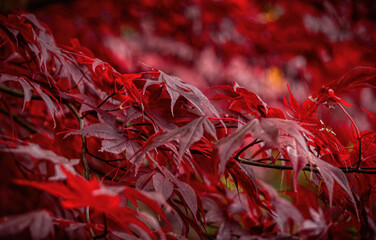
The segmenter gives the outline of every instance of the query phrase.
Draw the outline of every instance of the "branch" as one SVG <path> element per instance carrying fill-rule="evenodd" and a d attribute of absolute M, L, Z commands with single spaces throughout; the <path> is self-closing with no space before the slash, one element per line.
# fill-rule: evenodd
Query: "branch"
<path fill-rule="evenodd" d="M 39 130 L 38 130 L 28 123 L 18 116 L 12 113 L 12 117 L 16 123 L 17 123 L 29 131 L 33 134 L 35 134 L 39 133 Z M 0 112 L 8 116 L 9 114 L 9 112 L 4 109 L 0 107 Z"/>
<path fill-rule="evenodd" d="M 112 97 L 117 94 L 117 90 L 118 91 L 124 86 L 122 85 L 117 89 L 116 93 L 115 91 L 108 95 L 97 107 L 98 109 L 104 104 Z M 91 112 L 88 112 L 86 113 L 81 117 L 84 118 Z M 117 110 L 119 110 L 118 108 Z"/>
<path fill-rule="evenodd" d="M 13 96 L 20 97 L 24 97 L 24 95 L 23 91 L 18 90 L 16 89 L 10 88 L 0 85 L 0 91 L 4 93 L 6 93 Z M 36 94 L 32 94 L 32 95 L 31 99 L 38 100 L 43 100 L 40 96 Z"/>
<path fill-rule="evenodd" d="M 252 160 L 241 158 L 237 158 L 233 157 L 237 162 L 241 163 L 258 167 L 262 167 L 274 169 L 285 170 L 295 170 L 291 167 L 293 166 L 279 165 L 269 163 L 265 163 L 261 161 L 272 160 L 268 158 L 263 159 L 253 160 Z M 350 168 L 343 167 L 339 167 L 340 170 L 345 173 L 353 173 L 372 174 L 376 174 L 376 170 L 372 168 L 366 168 L 348 167 Z M 319 169 L 308 165 L 301 170 L 306 171 L 317 173 L 320 173 Z"/>
<path fill-rule="evenodd" d="M 81 135 L 82 142 L 81 155 L 81 160 L 85 169 L 84 176 L 86 180 L 90 180 L 90 174 L 91 170 L 86 157 L 86 139 L 84 135 Z M 66 105 L 71 111 L 77 119 L 79 123 L 79 129 L 83 129 L 83 119 L 81 115 L 77 110 L 71 103 L 67 103 Z M 90 209 L 89 207 L 85 207 L 84 211 L 85 213 L 85 217 L 88 224 L 91 224 L 90 215 Z M 93 229 L 90 226 L 89 230 L 90 234 L 93 238 L 96 236 Z"/>
<path fill-rule="evenodd" d="M 82 141 L 82 145 L 81 160 L 85 169 L 84 176 L 86 180 L 90 180 L 90 174 L 91 170 L 86 157 L 86 140 L 85 136 L 81 135 Z M 71 103 L 64 101 L 63 100 L 64 103 L 71 111 L 77 119 L 79 124 L 79 128 L 82 129 L 83 127 L 83 118 L 77 110 Z M 0 85 L 0 91 L 11 95 L 17 97 L 24 97 L 24 93 L 21 91 L 16 89 L 10 88 L 3 86 Z M 38 132 L 38 131 L 34 129 L 34 130 L 25 122 L 17 117 L 18 116 L 13 116 L 16 122 L 20 123 L 22 125 L 26 128 L 27 128 L 31 131 L 35 131 Z M 90 210 L 89 207 L 85 207 L 84 211 L 85 213 L 85 217 L 88 224 L 91 224 L 90 214 Z M 90 226 L 89 230 L 90 234 L 94 240 L 98 237 L 94 234 L 94 231 Z M 38 100 L 43 100 L 39 95 L 35 94 L 33 94 L 31 99 Z M 105 230 L 106 234 L 107 234 L 107 229 Z"/>
<path fill-rule="evenodd" d="M 354 127 L 357 135 L 357 138 L 359 147 L 358 156 L 358 160 L 356 165 L 356 169 L 358 169 L 360 168 L 360 164 L 362 159 L 361 148 L 362 150 L 361 143 L 361 135 L 359 130 L 355 122 L 348 112 L 344 109 L 344 108 L 340 103 L 340 102 L 336 100 L 336 102 L 337 104 L 350 120 Z"/>
<path fill-rule="evenodd" d="M 86 154 L 86 140 L 85 136 L 81 135 L 82 143 L 81 159 L 85 170 L 84 176 L 86 180 L 90 180 L 90 167 L 87 161 Z M 79 123 L 79 129 L 82 129 L 83 127 L 83 120 L 80 114 L 77 110 L 71 103 L 67 103 L 66 105 L 76 117 Z"/>
<path fill-rule="evenodd" d="M 124 171 L 128 171 L 130 170 L 125 167 L 120 167 L 113 164 L 110 162 L 121 161 L 126 159 L 118 159 L 110 160 L 106 160 L 95 155 L 88 151 L 88 149 L 86 149 L 86 153 L 92 157 L 110 166 L 115 168 L 119 168 L 119 169 Z"/>
<path fill-rule="evenodd" d="M 262 142 L 262 140 L 254 139 L 254 141 L 253 141 L 241 149 L 234 157 L 236 159 L 238 159 L 241 153 L 242 153 L 247 149 L 250 147 L 254 146 L 254 145 Z"/>

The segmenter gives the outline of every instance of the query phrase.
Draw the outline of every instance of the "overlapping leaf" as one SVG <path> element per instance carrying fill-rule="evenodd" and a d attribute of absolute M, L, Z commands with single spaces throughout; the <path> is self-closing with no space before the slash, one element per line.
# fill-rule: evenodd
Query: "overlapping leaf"
<path fill-rule="evenodd" d="M 328 188 L 330 196 L 330 200 L 332 198 L 334 181 L 336 181 L 349 196 L 353 204 L 355 204 L 347 178 L 341 170 L 331 165 L 316 157 L 310 152 L 306 143 L 305 137 L 311 134 L 303 128 L 295 121 L 279 119 L 254 119 L 233 133 L 217 142 L 214 148 L 214 158 L 219 160 L 219 171 L 220 173 L 224 171 L 227 163 L 234 152 L 241 146 L 246 135 L 250 135 L 255 138 L 263 140 L 267 146 L 278 148 L 281 152 L 287 150 L 287 152 L 294 170 L 294 188 L 297 188 L 298 175 L 307 164 L 317 166 Z"/>
<path fill-rule="evenodd" d="M 54 232 L 53 221 L 52 217 L 48 211 L 44 210 L 40 210 L 34 211 L 18 215 L 13 216 L 9 216 L 0 220 L 0 237 L 5 237 L 19 234 L 26 229 L 29 229 L 30 233 L 31 239 L 35 240 L 42 239 L 50 238 L 54 238 Z"/>
<path fill-rule="evenodd" d="M 118 208 L 120 201 L 120 197 L 114 192 L 100 185 L 97 179 L 95 178 L 89 182 L 85 180 L 82 176 L 76 175 L 64 169 L 63 170 L 66 176 L 66 185 L 60 182 L 35 182 L 24 180 L 15 180 L 16 183 L 21 185 L 30 186 L 50 193 L 63 199 L 62 203 L 64 207 L 69 209 L 82 207 L 89 206 L 101 211 L 108 211 L 105 209 Z"/>
<path fill-rule="evenodd" d="M 62 198 L 62 204 L 66 209 L 71 209 L 89 206 L 91 208 L 99 212 L 105 213 L 130 232 L 131 226 L 132 224 L 148 235 L 153 239 L 155 239 L 154 235 L 147 225 L 144 216 L 143 221 L 139 218 L 143 218 L 142 214 L 137 211 L 130 208 L 123 207 L 120 205 L 121 199 L 121 193 L 137 207 L 138 207 L 137 201 L 141 201 L 146 204 L 152 209 L 156 211 L 161 218 L 168 222 L 160 206 L 154 201 L 135 189 L 122 187 L 107 187 L 99 183 L 97 179 L 95 178 L 90 181 L 86 181 L 82 176 L 76 175 L 64 169 L 63 170 L 66 176 L 66 183 L 58 182 L 36 182 L 24 180 L 15 180 L 15 183 L 26 186 L 30 186 L 47 192 L 58 197 Z"/>
<path fill-rule="evenodd" d="M 354 197 L 350 188 L 349 182 L 348 181 L 345 175 L 339 168 L 335 167 L 324 161 L 320 159 L 316 158 L 313 157 L 310 161 L 311 163 L 316 165 L 320 172 L 320 175 L 323 177 L 324 181 L 329 193 L 329 197 L 330 205 L 332 205 L 333 191 L 334 187 L 334 183 L 337 182 L 341 187 L 348 195 L 355 207 L 357 210 Z"/>
<path fill-rule="evenodd" d="M 7 74 L 1 73 L 0 74 L 0 82 L 13 81 L 20 83 L 23 89 L 24 99 L 24 104 L 23 109 L 25 109 L 25 104 L 31 100 L 32 94 L 32 90 L 34 89 L 43 100 L 46 104 L 50 114 L 53 120 L 55 120 L 55 116 L 57 116 L 61 115 L 61 109 L 60 111 L 58 107 L 56 107 L 54 103 L 48 95 L 42 90 L 40 85 L 36 83 L 28 81 L 25 78 Z"/>
<path fill-rule="evenodd" d="M 33 26 L 32 35 L 33 33 L 32 40 L 26 37 L 27 43 L 32 53 L 33 53 L 37 60 L 42 73 L 46 75 L 49 79 L 51 84 L 54 84 L 53 76 L 49 67 L 49 62 L 53 61 L 57 73 L 59 73 L 58 77 L 65 77 L 74 82 L 77 83 L 83 80 L 85 77 L 74 58 L 65 53 L 62 52 L 55 42 L 53 36 L 49 30 L 41 23 L 38 20 L 33 14 L 24 13 L 19 16 L 14 16 L 13 19 L 19 17 L 19 22 L 22 23 L 23 18 L 30 22 Z M 20 32 L 25 38 L 25 34 L 31 34 L 28 32 L 24 32 L 22 27 Z"/>
<path fill-rule="evenodd" d="M 0 82 L 2 83 L 8 81 L 14 81 L 20 83 L 23 89 L 24 97 L 23 111 L 24 109 L 25 111 L 25 104 L 31 100 L 32 94 L 32 86 L 24 79 L 23 78 L 8 74 L 1 73 L 0 76 Z"/>
<path fill-rule="evenodd" d="M 166 201 L 172 196 L 177 193 L 179 193 L 181 197 L 181 200 L 185 202 L 185 207 L 190 210 L 195 218 L 195 221 L 198 221 L 197 215 L 198 207 L 198 199 L 195 190 L 187 183 L 181 180 L 167 169 L 163 165 L 156 170 L 153 171 L 149 174 L 145 176 L 145 178 L 139 180 L 138 184 L 144 187 L 151 183 L 154 189 L 154 191 L 161 195 L 163 200 Z"/>
<path fill-rule="evenodd" d="M 258 188 L 255 175 L 251 167 L 247 166 L 243 166 L 236 162 L 234 162 L 229 166 L 228 170 L 234 180 L 236 184 L 241 186 L 247 194 L 247 195 L 252 201 L 260 206 L 263 206 L 262 202 L 260 201 Z"/>
<path fill-rule="evenodd" d="M 25 136 L 26 124 L 37 126 L 51 136 L 75 127 L 78 120 L 71 114 L 65 114 L 56 130 L 49 127 L 50 123 L 61 111 L 61 101 L 79 107 L 86 127 L 70 134 L 102 138 L 100 148 L 89 139 L 86 146 L 117 154 L 124 153 L 136 165 L 117 169 L 106 160 L 108 154 L 102 154 L 104 159 L 90 158 L 89 167 L 104 179 L 109 177 L 119 188 L 112 188 L 61 172 L 47 180 L 67 178 L 65 182 L 44 182 L 20 183 L 47 191 L 63 200 L 63 205 L 70 211 L 53 211 L 61 218 L 72 219 L 80 230 L 103 224 L 97 213 L 104 213 L 109 220 L 104 231 L 108 238 L 143 239 L 164 239 L 207 238 L 230 239 L 323 238 L 351 230 L 352 238 L 372 238 L 376 233 L 372 208 L 374 201 L 374 176 L 348 173 L 329 164 L 334 160 L 342 167 L 348 154 L 353 163 L 360 160 L 359 172 L 374 173 L 374 135 L 364 131 L 355 138 L 346 139 L 336 136 L 316 116 L 325 118 L 325 112 L 317 111 L 320 103 L 331 101 L 346 104 L 338 95 L 357 88 L 375 87 L 376 74 L 374 68 L 358 68 L 328 84 L 326 80 L 336 76 L 355 64 L 373 65 L 374 59 L 374 36 L 369 34 L 375 21 L 369 18 L 375 7 L 370 3 L 312 3 L 282 0 L 277 3 L 265 3 L 261 1 L 201 1 L 190 4 L 172 0 L 166 4 L 148 0 L 132 1 L 122 7 L 109 0 L 94 5 L 88 0 L 81 0 L 64 6 L 60 4 L 25 4 L 31 8 L 38 7 L 38 13 L 49 24 L 65 31 L 54 31 L 58 43 L 73 42 L 73 48 L 57 46 L 51 32 L 31 14 L 0 16 L 0 82 L 12 81 L 20 83 L 24 94 L 23 112 L 20 116 L 12 110 L 22 103 L 14 98 L 23 94 L 3 90 L 2 102 L 19 127 L 13 131 L 35 143 L 23 145 L 6 135 L 9 125 L 8 116 L 1 120 L 1 142 L 7 146 L 7 152 L 15 153 L 15 161 L 2 161 L 5 182 L 13 172 L 19 177 L 22 172 L 19 155 L 24 154 L 26 158 L 44 159 L 73 171 L 71 161 L 41 147 L 45 142 L 40 135 Z M 293 168 L 294 187 L 297 191 L 298 176 L 304 167 L 313 167 L 314 183 L 325 183 L 329 193 L 329 202 L 335 204 L 328 215 L 320 210 L 328 207 L 325 201 L 318 200 L 320 204 L 308 213 L 301 204 L 281 198 L 272 188 L 263 187 L 262 182 L 256 179 L 251 168 L 229 160 L 248 136 L 262 141 L 256 153 L 274 160 L 276 149 L 284 159 L 283 164 Z M 317 88 L 324 85 L 320 93 L 300 104 L 289 91 L 288 106 L 293 113 L 296 121 L 285 120 L 284 109 L 268 108 L 259 96 L 238 85 L 221 87 L 224 93 L 218 97 L 223 117 L 198 89 L 175 77 L 156 70 L 139 74 L 131 59 L 141 58 L 195 82 L 203 87 L 215 80 L 231 82 L 238 81 L 269 99 L 273 105 L 286 81 Z M 44 211 L 35 218 L 33 214 L 10 216 L 11 221 L 0 227 L 4 232 L 26 231 L 29 224 L 32 238 L 52 238 L 50 219 Z M 230 114 L 232 119 L 228 121 L 249 122 L 244 126 L 229 124 L 230 128 L 240 128 L 229 135 L 207 120 L 214 116 L 218 119 L 228 118 Z M 159 223 L 166 220 L 159 204 L 175 212 L 166 213 L 168 220 L 178 222 L 165 237 Z M 49 116 L 35 116 L 40 113 L 38 104 L 26 104 L 35 98 L 45 101 Z M 342 194 L 360 210 L 360 222 L 355 217 L 353 207 L 336 200 Z M 92 223 L 86 223 L 78 206 L 90 205 Z M 4 196 L 24 197 L 11 187 L 0 185 Z M 370 96 L 354 96 L 355 104 L 369 105 Z M 73 37 L 77 37 L 97 54 L 89 54 Z M 73 148 L 65 156 L 85 154 L 79 148 Z M 19 211 L 26 209 L 15 200 L 10 206 Z M 47 219 L 48 236 L 38 218 Z M 48 205 L 58 206 L 60 201 L 55 198 L 48 200 Z M 210 205 L 202 209 L 201 200 L 210 198 Z M 146 187 L 130 187 L 136 182 L 145 182 Z M 218 173 L 226 173 L 226 183 L 221 182 Z M 109 166 L 99 169 L 99 159 Z M 215 145 L 216 130 L 222 139 Z M 5 205 L 0 214 L 12 212 Z M 7 82 L 5 86 L 20 89 L 17 85 Z M 151 214 L 141 211 L 145 204 Z M 112 176 L 107 172 L 113 169 L 118 171 Z M 125 74 L 118 72 L 114 68 L 125 69 Z M 145 154 L 150 162 L 143 165 Z M 41 234 L 35 234 L 37 227 L 41 227 Z M 145 193 L 137 188 L 156 192 Z M 317 196 L 315 191 L 308 190 L 312 196 Z M 125 124 L 118 128 L 120 118 Z M 344 22 L 350 22 L 344 27 L 339 25 Z M 180 32 L 170 26 L 179 26 Z M 76 165 L 77 170 L 82 171 L 82 166 Z M 27 200 L 36 200 L 31 194 Z M 213 152 L 213 162 L 208 159 Z M 301 201 L 310 201 L 308 196 Z M 269 212 L 261 208 L 266 205 Z M 235 191 L 234 184 L 240 187 Z"/>
<path fill-rule="evenodd" d="M 179 128 L 172 130 L 160 133 L 158 133 L 150 138 L 142 147 L 132 160 L 138 167 L 146 153 L 153 149 L 166 144 L 170 142 L 176 140 L 179 144 L 179 150 L 177 158 L 177 162 L 179 163 L 185 153 L 193 143 L 199 141 L 203 137 L 204 131 L 206 132 L 214 138 L 216 138 L 216 134 L 214 126 L 205 116 L 199 117 L 187 124 Z"/>
<path fill-rule="evenodd" d="M 294 114 L 295 119 L 302 123 L 307 123 L 301 126 L 307 129 L 314 137 L 315 144 L 320 145 L 320 148 L 323 153 L 335 154 L 340 155 L 342 160 L 341 164 L 345 164 L 344 163 L 348 157 L 347 152 L 345 148 L 341 143 L 338 138 L 335 137 L 335 133 L 325 126 L 323 122 L 319 119 L 316 116 L 319 104 L 309 98 L 301 105 L 299 103 L 295 98 L 291 92 L 288 87 L 289 93 L 289 104 L 284 95 L 284 102 Z"/>
<path fill-rule="evenodd" d="M 195 219 L 197 220 L 197 211 L 198 209 L 197 196 L 194 190 L 190 185 L 185 182 L 180 180 L 175 176 L 167 169 L 163 167 L 162 168 L 162 172 L 165 178 L 170 181 L 175 185 L 177 190 L 181 195 L 183 199 L 182 199 L 185 203 L 188 208 L 192 213 Z"/>
<path fill-rule="evenodd" d="M 79 130 L 66 134 L 65 137 L 73 135 L 82 135 L 91 137 L 92 136 L 104 139 L 102 142 L 102 147 L 99 151 L 106 151 L 111 153 L 118 154 L 125 151 L 128 158 L 132 157 L 135 153 L 140 148 L 139 144 L 133 141 L 128 139 L 127 136 L 121 133 L 108 124 L 102 123 L 95 123 L 97 124 L 92 124 Z"/>
<path fill-rule="evenodd" d="M 288 226 L 286 224 L 290 218 L 291 219 L 296 223 L 299 224 L 303 219 L 302 215 L 301 214 L 298 210 L 292 203 L 278 195 L 277 191 L 270 186 L 265 183 L 262 183 L 262 188 L 268 193 L 270 200 L 270 204 L 275 208 L 271 211 L 275 212 L 274 217 L 273 215 L 274 220 L 279 227 L 280 229 L 284 229 L 284 231 L 287 231 L 286 227 Z"/>
<path fill-rule="evenodd" d="M 251 114 L 251 116 L 256 117 L 262 116 L 264 114 L 268 111 L 267 105 L 256 93 L 252 92 L 236 83 L 232 86 L 222 86 L 215 88 L 223 90 L 226 92 L 223 94 L 218 94 L 212 99 L 217 100 L 225 100 L 229 102 L 228 109 L 237 113 L 242 116 L 246 116 L 247 114 Z"/>
<path fill-rule="evenodd" d="M 333 90 L 335 94 L 339 94 L 347 92 L 355 89 L 369 87 L 376 87 L 376 68 L 366 67 L 358 67 L 353 69 L 341 77 L 333 81 L 324 87 L 325 90 L 331 89 Z"/>
<path fill-rule="evenodd" d="M 210 115 L 207 113 L 211 113 L 218 117 L 220 117 L 216 109 L 210 102 L 208 99 L 200 90 L 193 86 L 182 81 L 177 77 L 168 75 L 161 71 L 159 77 L 157 81 L 151 80 L 147 80 L 144 86 L 144 92 L 150 85 L 158 83 L 163 83 L 171 99 L 171 112 L 174 116 L 174 107 L 179 97 L 181 96 L 185 98 L 193 104 L 199 111 L 203 115 Z"/>
<path fill-rule="evenodd" d="M 5 152 L 9 152 L 13 153 L 18 154 L 28 155 L 36 159 L 44 159 L 48 160 L 53 163 L 54 163 L 55 167 L 55 175 L 50 177 L 49 179 L 52 180 L 58 180 L 65 179 L 65 176 L 61 170 L 60 165 L 62 165 L 67 169 L 71 171 L 75 170 L 74 169 L 73 166 L 79 163 L 79 159 L 70 159 L 70 160 L 64 157 L 58 155 L 52 151 L 50 150 L 42 149 L 39 144 L 29 143 L 26 145 L 18 145 L 14 148 L 0 148 L 0 151 Z"/>
<path fill-rule="evenodd" d="M 173 192 L 173 184 L 169 179 L 164 177 L 162 174 L 157 172 L 157 173 L 154 174 L 152 178 L 153 184 L 155 191 L 161 194 L 165 201 L 168 199 L 169 199 Z"/>
<path fill-rule="evenodd" d="M 254 119 L 238 129 L 233 133 L 217 142 L 214 148 L 214 153 L 213 157 L 219 161 L 219 173 L 223 172 L 230 157 L 233 153 L 239 149 L 243 142 L 244 139 L 248 134 L 255 138 L 263 140 L 267 146 L 277 148 L 287 146 L 292 143 L 288 142 L 293 139 L 296 140 L 296 144 L 306 148 L 305 140 L 302 134 L 308 132 L 294 121 L 286 120 L 275 118 L 264 118 L 262 119 Z M 287 134 L 292 137 L 286 137 Z M 298 171 L 300 169 L 293 168 Z"/>

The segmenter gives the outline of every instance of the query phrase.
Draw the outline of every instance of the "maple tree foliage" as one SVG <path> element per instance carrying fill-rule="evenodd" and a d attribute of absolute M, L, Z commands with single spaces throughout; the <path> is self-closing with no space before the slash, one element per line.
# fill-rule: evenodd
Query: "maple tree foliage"
<path fill-rule="evenodd" d="M 97 1 L 81 0 L 64 3 L 57 1 L 4 1 L 0 18 L 0 180 L 0 237 L 6 239 L 306 239 L 372 239 L 376 237 L 376 115 L 374 106 L 376 79 L 375 57 L 376 43 L 374 11 L 376 6 L 372 1 L 212 1 L 208 0 L 196 1 Z"/>

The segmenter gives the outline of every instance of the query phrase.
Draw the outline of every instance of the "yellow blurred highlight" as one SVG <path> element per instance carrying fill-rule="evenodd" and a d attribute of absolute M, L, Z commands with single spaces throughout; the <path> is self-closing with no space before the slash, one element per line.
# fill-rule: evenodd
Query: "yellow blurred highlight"
<path fill-rule="evenodd" d="M 286 80 L 283 75 L 283 73 L 280 68 L 274 67 L 272 67 L 266 70 L 266 79 L 267 83 L 266 84 L 268 88 L 272 88 L 269 90 L 276 92 L 283 92 L 285 86 Z"/>
<path fill-rule="evenodd" d="M 220 179 L 221 183 L 228 189 L 232 191 L 239 190 L 237 191 L 241 192 L 244 190 L 239 186 L 237 187 L 235 183 L 232 178 L 233 177 L 227 177 L 227 178 L 223 176 Z"/>
<path fill-rule="evenodd" d="M 275 21 L 281 17 L 284 13 L 284 10 L 279 5 L 275 5 L 273 6 L 268 4 L 264 6 L 264 10 L 263 13 L 259 14 L 258 18 L 260 22 L 264 24 L 267 23 Z"/>

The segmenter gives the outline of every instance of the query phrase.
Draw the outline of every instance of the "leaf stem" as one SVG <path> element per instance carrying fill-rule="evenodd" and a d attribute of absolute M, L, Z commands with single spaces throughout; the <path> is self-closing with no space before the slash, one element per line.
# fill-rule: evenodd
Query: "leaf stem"
<path fill-rule="evenodd" d="M 359 148 L 358 153 L 358 160 L 356 164 L 356 169 L 358 169 L 360 168 L 360 164 L 362 159 L 361 146 L 361 135 L 359 130 L 354 120 L 353 119 L 343 107 L 337 100 L 336 102 L 337 104 L 350 120 L 352 123 L 356 131 Z"/>

